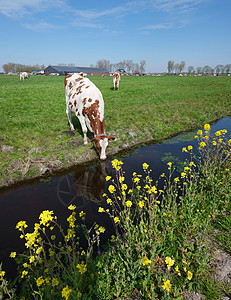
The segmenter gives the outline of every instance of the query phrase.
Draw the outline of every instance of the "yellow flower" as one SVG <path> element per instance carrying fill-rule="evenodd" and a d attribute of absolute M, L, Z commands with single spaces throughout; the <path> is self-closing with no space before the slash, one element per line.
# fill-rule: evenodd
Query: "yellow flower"
<path fill-rule="evenodd" d="M 11 252 L 10 257 L 11 258 L 15 258 L 16 256 L 16 252 Z"/>
<path fill-rule="evenodd" d="M 66 299 L 64 300 L 68 300 L 69 297 L 72 291 L 72 289 L 69 289 L 67 284 L 66 287 L 63 288 L 62 293 L 62 297 Z"/>
<path fill-rule="evenodd" d="M 171 267 L 172 266 L 173 266 L 175 261 L 169 257 L 166 257 L 165 262 L 167 264 L 167 268 L 170 269 Z"/>
<path fill-rule="evenodd" d="M 17 229 L 20 231 L 24 230 L 23 229 L 28 227 L 28 224 L 27 226 L 26 221 L 19 221 L 16 226 L 16 230 Z"/>
<path fill-rule="evenodd" d="M 203 134 L 202 130 L 198 130 L 197 133 L 197 135 L 202 135 Z"/>
<path fill-rule="evenodd" d="M 125 203 L 127 207 L 131 207 L 132 206 L 132 202 L 129 200 L 125 202 Z"/>
<path fill-rule="evenodd" d="M 38 287 L 41 286 L 44 282 L 44 280 L 42 276 L 38 278 L 37 277 L 36 283 Z"/>
<path fill-rule="evenodd" d="M 35 257 L 33 256 L 31 256 L 29 260 L 29 263 L 31 263 L 35 261 Z"/>
<path fill-rule="evenodd" d="M 153 193 L 156 194 L 157 192 L 157 188 L 154 186 L 150 188 L 148 192 L 149 194 Z"/>
<path fill-rule="evenodd" d="M 53 278 L 52 281 L 52 286 L 54 287 L 58 285 L 59 283 L 58 279 L 57 278 Z"/>
<path fill-rule="evenodd" d="M 179 267 L 177 266 L 176 265 L 175 269 L 179 276 L 181 276 L 181 274 L 179 270 Z"/>
<path fill-rule="evenodd" d="M 101 227 L 100 225 L 99 230 L 100 233 L 104 233 L 105 231 L 105 229 L 102 225 Z"/>
<path fill-rule="evenodd" d="M 24 278 L 28 273 L 28 271 L 24 270 L 22 272 L 21 278 Z"/>
<path fill-rule="evenodd" d="M 77 266 L 75 266 L 79 269 L 79 273 L 82 274 L 86 272 L 87 270 L 87 268 L 85 264 L 81 263 L 82 264 L 77 264 Z"/>
<path fill-rule="evenodd" d="M 0 279 L 3 280 L 3 278 L 5 275 L 5 271 L 1 271 L 0 274 Z"/>
<path fill-rule="evenodd" d="M 69 225 L 72 229 L 73 228 L 75 227 L 75 223 L 76 219 L 74 215 L 77 213 L 73 212 L 67 219 L 68 223 L 69 221 Z"/>
<path fill-rule="evenodd" d="M 207 145 L 203 142 L 201 142 L 200 145 L 200 147 L 205 147 Z"/>
<path fill-rule="evenodd" d="M 220 136 L 222 134 L 221 131 L 218 131 L 213 134 L 216 136 Z"/>
<path fill-rule="evenodd" d="M 209 124 L 205 124 L 204 126 L 204 130 L 209 131 L 210 129 L 210 125 Z"/>
<path fill-rule="evenodd" d="M 86 254 L 84 250 L 82 250 L 81 255 L 82 256 L 84 256 Z"/>
<path fill-rule="evenodd" d="M 164 285 L 162 285 L 163 289 L 168 291 L 169 292 L 171 288 L 171 285 L 170 280 L 164 280 Z"/>
<path fill-rule="evenodd" d="M 140 181 L 141 180 L 137 177 L 133 179 L 134 183 L 139 183 Z"/>
<path fill-rule="evenodd" d="M 110 163 L 112 163 L 112 167 L 118 171 L 121 169 L 121 164 L 122 166 L 123 162 L 116 159 L 115 159 Z"/>
<path fill-rule="evenodd" d="M 172 165 L 172 162 L 168 162 L 167 164 L 169 167 L 170 169 Z"/>
<path fill-rule="evenodd" d="M 110 193 L 114 193 L 116 190 L 114 186 L 112 185 L 111 184 L 108 188 L 108 189 Z"/>
<path fill-rule="evenodd" d="M 125 179 L 126 178 L 122 176 L 120 177 L 119 178 L 119 182 L 122 183 Z"/>
<path fill-rule="evenodd" d="M 177 178 L 174 178 L 174 182 L 176 183 L 179 182 L 179 177 L 175 177 Z"/>
<path fill-rule="evenodd" d="M 76 206 L 71 204 L 68 208 L 70 210 L 75 210 L 76 208 Z"/>
<path fill-rule="evenodd" d="M 187 276 L 188 280 L 191 280 L 193 275 L 189 270 L 187 273 Z"/>
<path fill-rule="evenodd" d="M 189 145 L 188 148 L 189 151 L 193 149 L 193 146 Z"/>
<path fill-rule="evenodd" d="M 150 261 L 146 256 L 145 254 L 145 257 L 143 259 L 142 265 L 145 266 L 151 263 L 151 259 Z"/>
<path fill-rule="evenodd" d="M 55 234 L 54 236 L 53 234 L 51 237 L 51 240 L 55 240 L 56 238 Z"/>
<path fill-rule="evenodd" d="M 41 224 L 45 226 L 49 226 L 49 222 L 53 220 L 54 219 L 53 212 L 54 211 L 45 210 L 40 214 L 39 219 L 41 220 L 40 223 Z"/>
<path fill-rule="evenodd" d="M 117 217 L 115 217 L 114 220 L 115 224 L 116 223 L 120 222 L 119 218 Z"/>
<path fill-rule="evenodd" d="M 82 293 L 80 292 L 78 292 L 77 295 L 78 298 L 81 298 L 82 297 Z"/>
<path fill-rule="evenodd" d="M 106 200 L 108 204 L 112 205 L 112 200 L 109 198 Z"/>
<path fill-rule="evenodd" d="M 122 188 L 123 192 L 125 190 L 127 190 L 127 185 L 125 184 L 123 184 L 121 188 Z"/>
<path fill-rule="evenodd" d="M 111 179 L 111 176 L 106 176 L 105 180 L 108 181 Z"/>
<path fill-rule="evenodd" d="M 142 165 L 144 170 L 147 170 L 149 166 L 147 163 L 143 163 L 143 165 Z"/>
<path fill-rule="evenodd" d="M 99 206 L 98 212 L 103 213 L 101 212 L 105 212 L 104 208 L 100 207 Z"/>
<path fill-rule="evenodd" d="M 187 148 L 185 147 L 183 147 L 182 150 L 182 152 L 188 152 Z"/>
<path fill-rule="evenodd" d="M 144 202 L 143 201 L 139 201 L 138 206 L 139 204 L 140 208 L 143 208 L 144 204 Z"/>
<path fill-rule="evenodd" d="M 84 216 L 85 214 L 82 210 L 79 214 L 79 216 L 80 218 Z"/>

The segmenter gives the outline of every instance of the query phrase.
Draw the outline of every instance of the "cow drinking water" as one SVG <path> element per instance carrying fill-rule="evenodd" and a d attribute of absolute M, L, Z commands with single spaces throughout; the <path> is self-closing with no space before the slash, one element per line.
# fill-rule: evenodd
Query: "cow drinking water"
<path fill-rule="evenodd" d="M 74 127 L 72 123 L 71 116 L 72 112 L 77 116 L 80 122 L 84 136 L 84 144 L 87 144 L 87 128 L 94 133 L 94 138 L 90 141 L 93 142 L 101 160 L 106 160 L 106 148 L 108 145 L 108 141 L 116 138 L 106 135 L 105 131 L 104 116 L 104 103 L 102 95 L 98 88 L 87 78 L 84 78 L 77 74 L 72 74 L 65 77 L 66 108 L 66 111 L 68 118 L 71 130 L 74 130 Z"/>

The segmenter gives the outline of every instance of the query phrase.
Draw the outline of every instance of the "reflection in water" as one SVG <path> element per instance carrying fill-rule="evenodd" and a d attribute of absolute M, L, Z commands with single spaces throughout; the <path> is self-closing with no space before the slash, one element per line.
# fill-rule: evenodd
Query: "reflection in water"
<path fill-rule="evenodd" d="M 53 177 L 48 182 L 39 182 L 11 189 L 0 194 L 0 262 L 3 261 L 3 266 L 9 275 L 16 266 L 11 266 L 9 262 L 9 255 L 12 250 L 21 252 L 24 248 L 18 233 L 15 229 L 16 223 L 21 220 L 26 220 L 31 231 L 33 230 L 33 224 L 38 221 L 39 214 L 44 210 L 53 210 L 59 221 L 62 225 L 66 223 L 66 219 L 69 214 L 67 207 L 71 204 L 77 205 L 77 213 L 83 210 L 86 212 L 86 223 L 91 224 L 96 223 L 107 228 L 106 235 L 110 236 L 112 230 L 110 226 L 109 218 L 104 214 L 98 214 L 98 206 L 106 207 L 102 196 L 110 182 L 105 182 L 105 177 L 109 175 L 113 177 L 114 171 L 111 166 L 111 162 L 108 158 L 106 162 L 99 162 L 93 165 L 76 166 L 71 173 Z M 151 175 L 154 181 L 158 180 L 161 174 L 168 171 L 166 165 L 168 161 L 176 162 L 183 161 L 189 158 L 187 154 L 182 152 L 182 148 L 191 145 L 196 149 L 196 141 L 185 139 L 184 136 L 190 137 L 188 133 L 177 136 L 160 144 L 155 144 L 142 146 L 124 155 L 118 155 L 117 158 L 123 160 L 123 169 L 125 172 L 126 183 L 130 188 L 132 175 L 133 171 L 143 175 L 142 164 L 145 162 L 149 164 L 152 170 Z M 231 129 L 231 117 L 227 117 L 213 124 L 211 128 L 212 133 L 221 129 L 227 129 L 230 135 Z M 190 136 L 194 137 L 196 131 Z"/>

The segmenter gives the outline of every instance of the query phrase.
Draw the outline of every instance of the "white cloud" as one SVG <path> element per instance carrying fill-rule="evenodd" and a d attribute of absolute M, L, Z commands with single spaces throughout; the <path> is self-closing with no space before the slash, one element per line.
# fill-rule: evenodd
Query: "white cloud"
<path fill-rule="evenodd" d="M 168 23 L 170 24 L 162 24 L 150 25 L 144 26 L 138 29 L 143 30 L 152 30 L 167 29 L 172 28 L 172 24 Z"/>
<path fill-rule="evenodd" d="M 58 30 L 66 28 L 62 26 L 58 26 L 45 22 L 41 21 L 39 22 L 34 24 L 24 23 L 23 22 L 22 26 L 28 29 L 41 32 L 46 31 L 46 32 L 52 29 L 53 31 L 54 29 Z"/>
<path fill-rule="evenodd" d="M 0 0 L 0 13 L 1 13 L 9 17 L 18 18 L 22 17 L 26 15 L 31 14 L 38 11 L 43 11 L 49 8 L 54 7 L 62 7 L 62 5 L 65 5 L 65 0 Z"/>

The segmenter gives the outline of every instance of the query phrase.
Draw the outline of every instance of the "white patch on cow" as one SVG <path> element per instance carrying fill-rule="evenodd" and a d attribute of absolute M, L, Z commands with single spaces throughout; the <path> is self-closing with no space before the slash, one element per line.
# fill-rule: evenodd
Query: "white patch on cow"
<path fill-rule="evenodd" d="M 101 150 L 101 154 L 100 158 L 101 160 L 105 160 L 106 158 L 106 149 L 108 145 L 108 138 L 103 138 L 105 139 L 101 139 L 100 142 Z"/>

